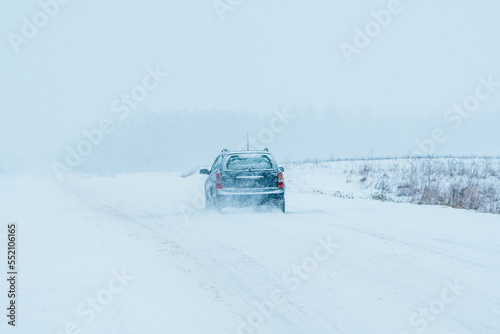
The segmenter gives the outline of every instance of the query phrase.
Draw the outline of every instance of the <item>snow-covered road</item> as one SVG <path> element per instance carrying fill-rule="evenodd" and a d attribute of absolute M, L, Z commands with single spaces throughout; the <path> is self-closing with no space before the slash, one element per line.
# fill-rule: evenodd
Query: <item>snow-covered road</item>
<path fill-rule="evenodd" d="M 5 236 L 7 223 L 12 221 L 18 224 L 19 273 L 18 328 L 19 333 L 314 333 L 500 333 L 500 216 L 439 207 L 431 207 L 305 194 L 288 189 L 286 214 L 275 212 L 256 212 L 250 209 L 226 210 L 221 214 L 203 210 L 200 195 L 204 178 L 199 175 L 182 178 L 175 174 L 132 174 L 113 177 L 70 177 L 63 184 L 49 179 L 20 176 L 0 176 L 0 208 L 3 225 L 0 237 Z M 7 328 L 5 319 L 0 327 Z"/>

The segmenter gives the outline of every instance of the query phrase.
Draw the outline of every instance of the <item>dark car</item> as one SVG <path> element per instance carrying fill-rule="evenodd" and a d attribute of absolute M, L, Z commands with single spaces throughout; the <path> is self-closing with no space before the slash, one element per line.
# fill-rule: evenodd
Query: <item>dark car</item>
<path fill-rule="evenodd" d="M 205 183 L 205 191 L 206 207 L 221 210 L 225 207 L 233 207 L 267 205 L 271 205 L 276 207 L 285 213 L 285 186 L 283 176 L 284 169 L 278 165 L 269 151 L 267 149 L 263 150 L 231 151 L 224 150 L 219 154 L 212 166 L 211 170 L 205 169 L 200 170 L 200 174 L 206 174 L 208 177 Z"/>

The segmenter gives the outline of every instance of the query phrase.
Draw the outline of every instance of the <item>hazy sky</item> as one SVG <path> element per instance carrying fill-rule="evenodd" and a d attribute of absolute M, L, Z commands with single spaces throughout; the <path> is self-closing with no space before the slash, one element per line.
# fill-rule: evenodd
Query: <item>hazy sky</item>
<path fill-rule="evenodd" d="M 494 0 L 458 1 L 400 0 L 400 11 L 380 33 L 348 63 L 339 47 L 342 42 L 353 44 L 356 26 L 362 29 L 373 19 L 371 12 L 386 9 L 391 1 L 368 0 L 360 1 L 280 1 L 246 0 L 221 0 L 219 4 L 237 4 L 221 20 L 212 0 L 168 1 L 153 0 L 133 1 L 71 0 L 45 22 L 35 35 L 19 45 L 17 53 L 12 46 L 12 33 L 22 36 L 25 16 L 31 23 L 41 9 L 37 0 L 3 0 L 0 5 L 0 63 L 2 68 L 0 130 L 2 134 L 0 154 L 42 154 L 45 149 L 54 150 L 85 127 L 112 113 L 111 106 L 115 100 L 143 81 L 148 66 L 171 73 L 140 105 L 157 110 L 180 109 L 213 109 L 266 111 L 286 105 L 307 106 L 320 110 L 331 107 L 344 112 L 357 111 L 397 115 L 414 114 L 440 114 L 473 93 L 478 84 L 477 77 L 491 75 L 500 81 L 500 2 Z M 478 112 L 499 112 L 500 90 L 482 103 Z M 42 0 L 43 4 L 56 0 Z"/>

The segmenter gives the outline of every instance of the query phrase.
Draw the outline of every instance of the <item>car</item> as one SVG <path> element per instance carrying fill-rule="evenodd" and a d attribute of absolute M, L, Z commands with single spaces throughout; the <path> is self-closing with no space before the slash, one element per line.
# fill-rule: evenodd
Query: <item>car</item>
<path fill-rule="evenodd" d="M 284 167 L 279 167 L 274 158 L 268 149 L 260 150 L 232 151 L 225 149 L 220 152 L 215 160 L 210 170 L 206 169 L 201 169 L 200 174 L 208 175 L 205 185 L 205 197 L 207 209 L 215 209 L 219 211 L 226 207 L 236 207 L 270 205 L 281 210 L 284 214 L 285 210 L 285 186 L 283 174 L 284 172 Z"/>

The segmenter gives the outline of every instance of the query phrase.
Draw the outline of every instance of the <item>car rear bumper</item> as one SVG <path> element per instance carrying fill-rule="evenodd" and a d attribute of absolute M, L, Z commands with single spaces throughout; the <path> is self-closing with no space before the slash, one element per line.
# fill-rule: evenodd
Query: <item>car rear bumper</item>
<path fill-rule="evenodd" d="M 284 201 L 284 189 L 280 188 L 264 188 L 260 189 L 242 188 L 225 188 L 227 189 L 217 190 L 216 193 L 217 201 L 223 206 L 251 206 L 271 203 L 278 204 Z"/>
<path fill-rule="evenodd" d="M 259 189 L 251 188 L 225 188 L 227 189 L 217 190 L 217 194 L 221 196 L 236 196 L 240 195 L 251 196 L 256 195 L 254 196 L 273 195 L 284 195 L 284 188 L 263 188 Z"/>

